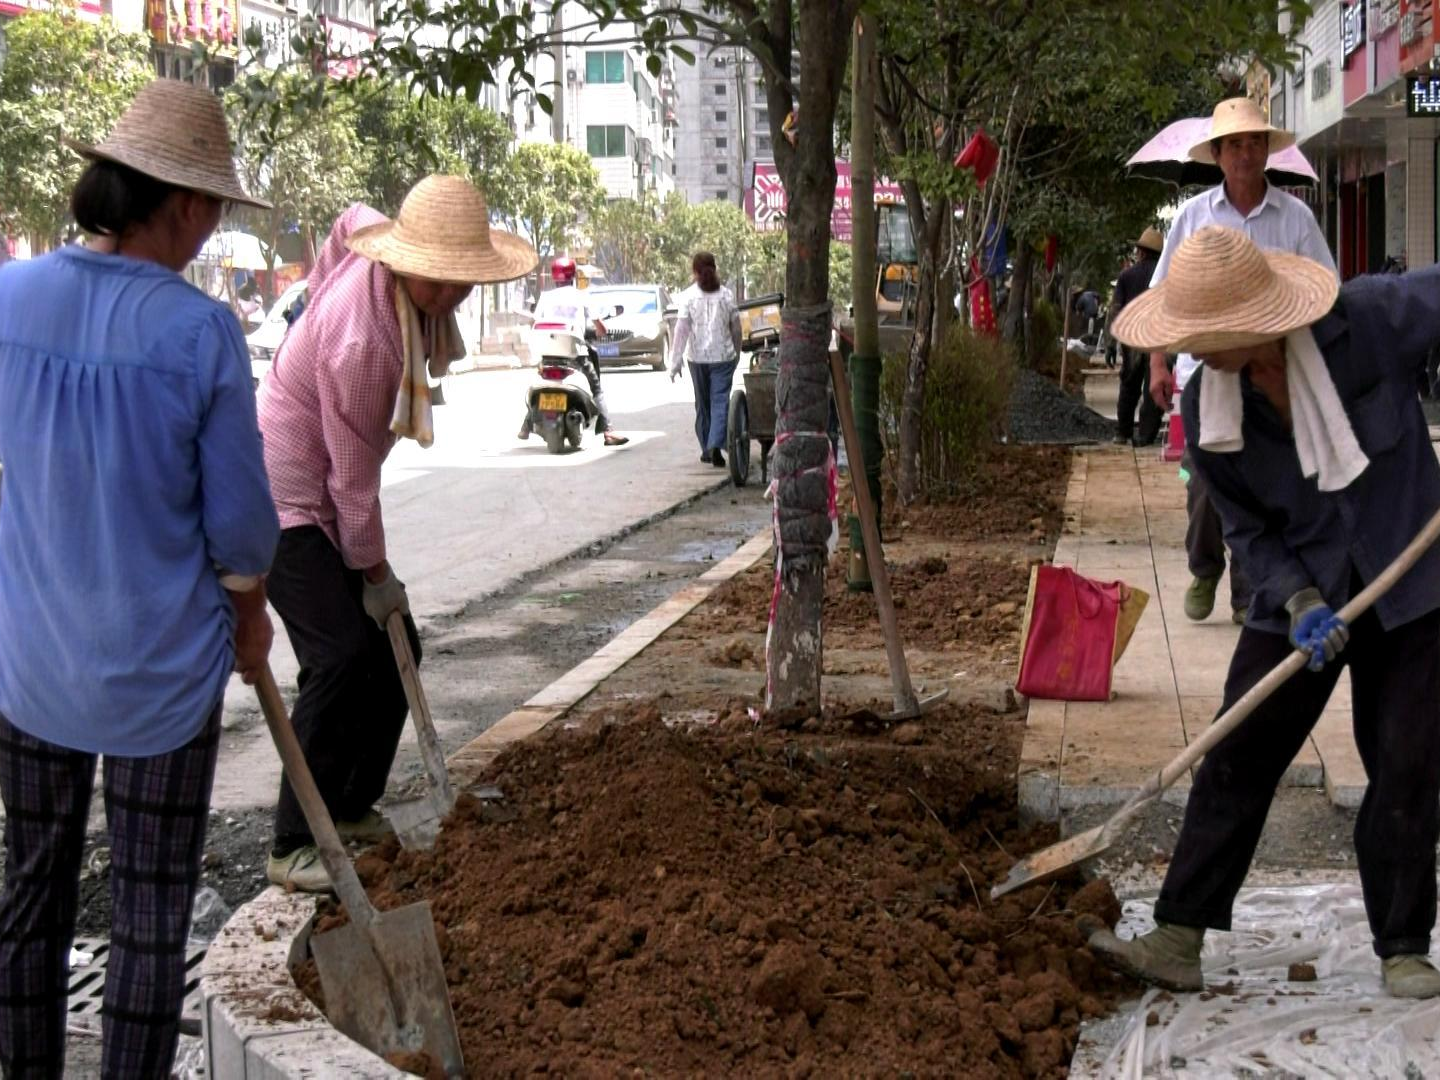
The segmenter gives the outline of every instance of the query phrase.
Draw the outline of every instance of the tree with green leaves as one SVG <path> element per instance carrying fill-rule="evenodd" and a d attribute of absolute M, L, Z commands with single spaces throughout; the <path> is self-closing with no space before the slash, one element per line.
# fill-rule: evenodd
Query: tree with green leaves
<path fill-rule="evenodd" d="M 672 218 L 670 203 L 663 204 L 647 191 L 638 199 L 618 199 L 609 201 L 592 216 L 588 229 L 594 261 L 606 269 L 607 280 L 616 284 L 654 282 L 670 285 L 674 282 L 667 278 L 662 251 L 662 237 Z"/>
<path fill-rule="evenodd" d="M 143 35 L 122 33 L 108 16 L 96 21 L 81 20 L 70 7 L 28 12 L 7 24 L 5 31 L 6 52 L 0 67 L 0 232 L 28 235 L 34 248 L 42 251 L 61 241 L 72 226 L 68 211 L 69 195 L 82 170 L 82 159 L 61 141 L 66 138 L 89 144 L 99 143 L 108 133 L 140 87 L 151 78 L 148 39 Z"/>
<path fill-rule="evenodd" d="M 544 143 L 523 143 L 516 149 L 510 162 L 506 186 L 494 193 L 495 209 L 511 228 L 528 237 L 542 259 L 562 253 L 580 241 L 582 223 L 600 208 L 605 198 L 605 190 L 594 164 L 586 153 L 568 145 Z"/>

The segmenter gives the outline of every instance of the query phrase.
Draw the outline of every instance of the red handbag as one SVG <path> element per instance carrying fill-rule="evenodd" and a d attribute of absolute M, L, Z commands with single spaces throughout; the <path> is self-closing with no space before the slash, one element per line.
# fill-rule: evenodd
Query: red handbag
<path fill-rule="evenodd" d="M 1027 697 L 1071 701 L 1106 701 L 1110 699 L 1113 668 L 1117 655 L 1117 631 L 1122 603 L 1130 591 L 1122 582 L 1100 583 L 1077 574 L 1073 568 L 1042 565 L 1033 569 L 1022 635 L 1020 671 L 1016 689 Z"/>

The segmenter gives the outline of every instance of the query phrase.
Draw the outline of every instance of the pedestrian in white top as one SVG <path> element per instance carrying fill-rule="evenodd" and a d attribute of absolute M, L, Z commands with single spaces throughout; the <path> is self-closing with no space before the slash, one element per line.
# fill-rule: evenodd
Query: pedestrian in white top
<path fill-rule="evenodd" d="M 1184 202 L 1165 241 L 1151 284 L 1152 288 L 1166 278 L 1173 255 L 1187 237 L 1207 226 L 1218 225 L 1241 231 L 1261 249 L 1305 256 L 1335 272 L 1335 265 L 1322 232 L 1311 210 L 1300 200 L 1271 186 L 1264 175 L 1269 154 L 1293 144 L 1294 134 L 1271 127 L 1253 100 L 1243 97 L 1224 100 L 1213 111 L 1209 138 L 1190 149 L 1191 159 L 1219 165 L 1224 182 Z M 1200 480 L 1185 460 L 1188 475 L 1186 548 L 1192 581 L 1185 594 L 1184 609 L 1189 619 L 1203 622 L 1213 611 L 1218 584 L 1227 566 L 1221 521 Z M 1155 404 L 1167 411 L 1199 364 L 1190 354 L 1179 354 L 1172 374 L 1165 353 L 1155 351 L 1151 356 L 1150 388 Z M 1230 561 L 1231 621 L 1244 624 L 1250 603 L 1251 585 L 1231 554 Z"/>
<path fill-rule="evenodd" d="M 678 296 L 679 316 L 669 362 L 672 382 L 679 375 L 688 345 L 690 350 L 690 370 L 695 391 L 696 435 L 701 447 L 701 460 L 720 468 L 726 465 L 722 450 L 727 438 L 727 411 L 730 392 L 739 358 L 740 324 L 738 308 L 731 291 L 720 283 L 714 254 L 699 251 L 691 260 L 694 284 Z"/>

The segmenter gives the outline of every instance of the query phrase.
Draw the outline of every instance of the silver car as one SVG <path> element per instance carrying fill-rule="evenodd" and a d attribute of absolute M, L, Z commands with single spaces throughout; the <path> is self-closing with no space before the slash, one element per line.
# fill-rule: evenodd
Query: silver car
<path fill-rule="evenodd" d="M 602 366 L 620 366 L 644 363 L 657 370 L 664 370 L 676 319 L 668 290 L 657 284 L 592 286 L 587 292 L 595 297 L 597 308 L 607 307 L 616 312 L 603 318 L 605 326 L 618 340 L 599 339 L 594 344 Z"/>

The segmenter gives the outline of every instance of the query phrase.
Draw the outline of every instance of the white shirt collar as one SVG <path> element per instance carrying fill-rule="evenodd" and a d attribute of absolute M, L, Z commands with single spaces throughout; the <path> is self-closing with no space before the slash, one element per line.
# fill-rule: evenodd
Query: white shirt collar
<path fill-rule="evenodd" d="M 1265 183 L 1265 191 L 1261 201 L 1248 215 L 1244 215 L 1247 220 L 1258 215 L 1268 207 L 1272 205 L 1272 195 L 1276 189 L 1267 179 Z M 1239 214 L 1239 210 L 1229 201 L 1224 181 L 1213 189 L 1212 202 L 1212 208 L 1221 203 L 1231 206 Z"/>

